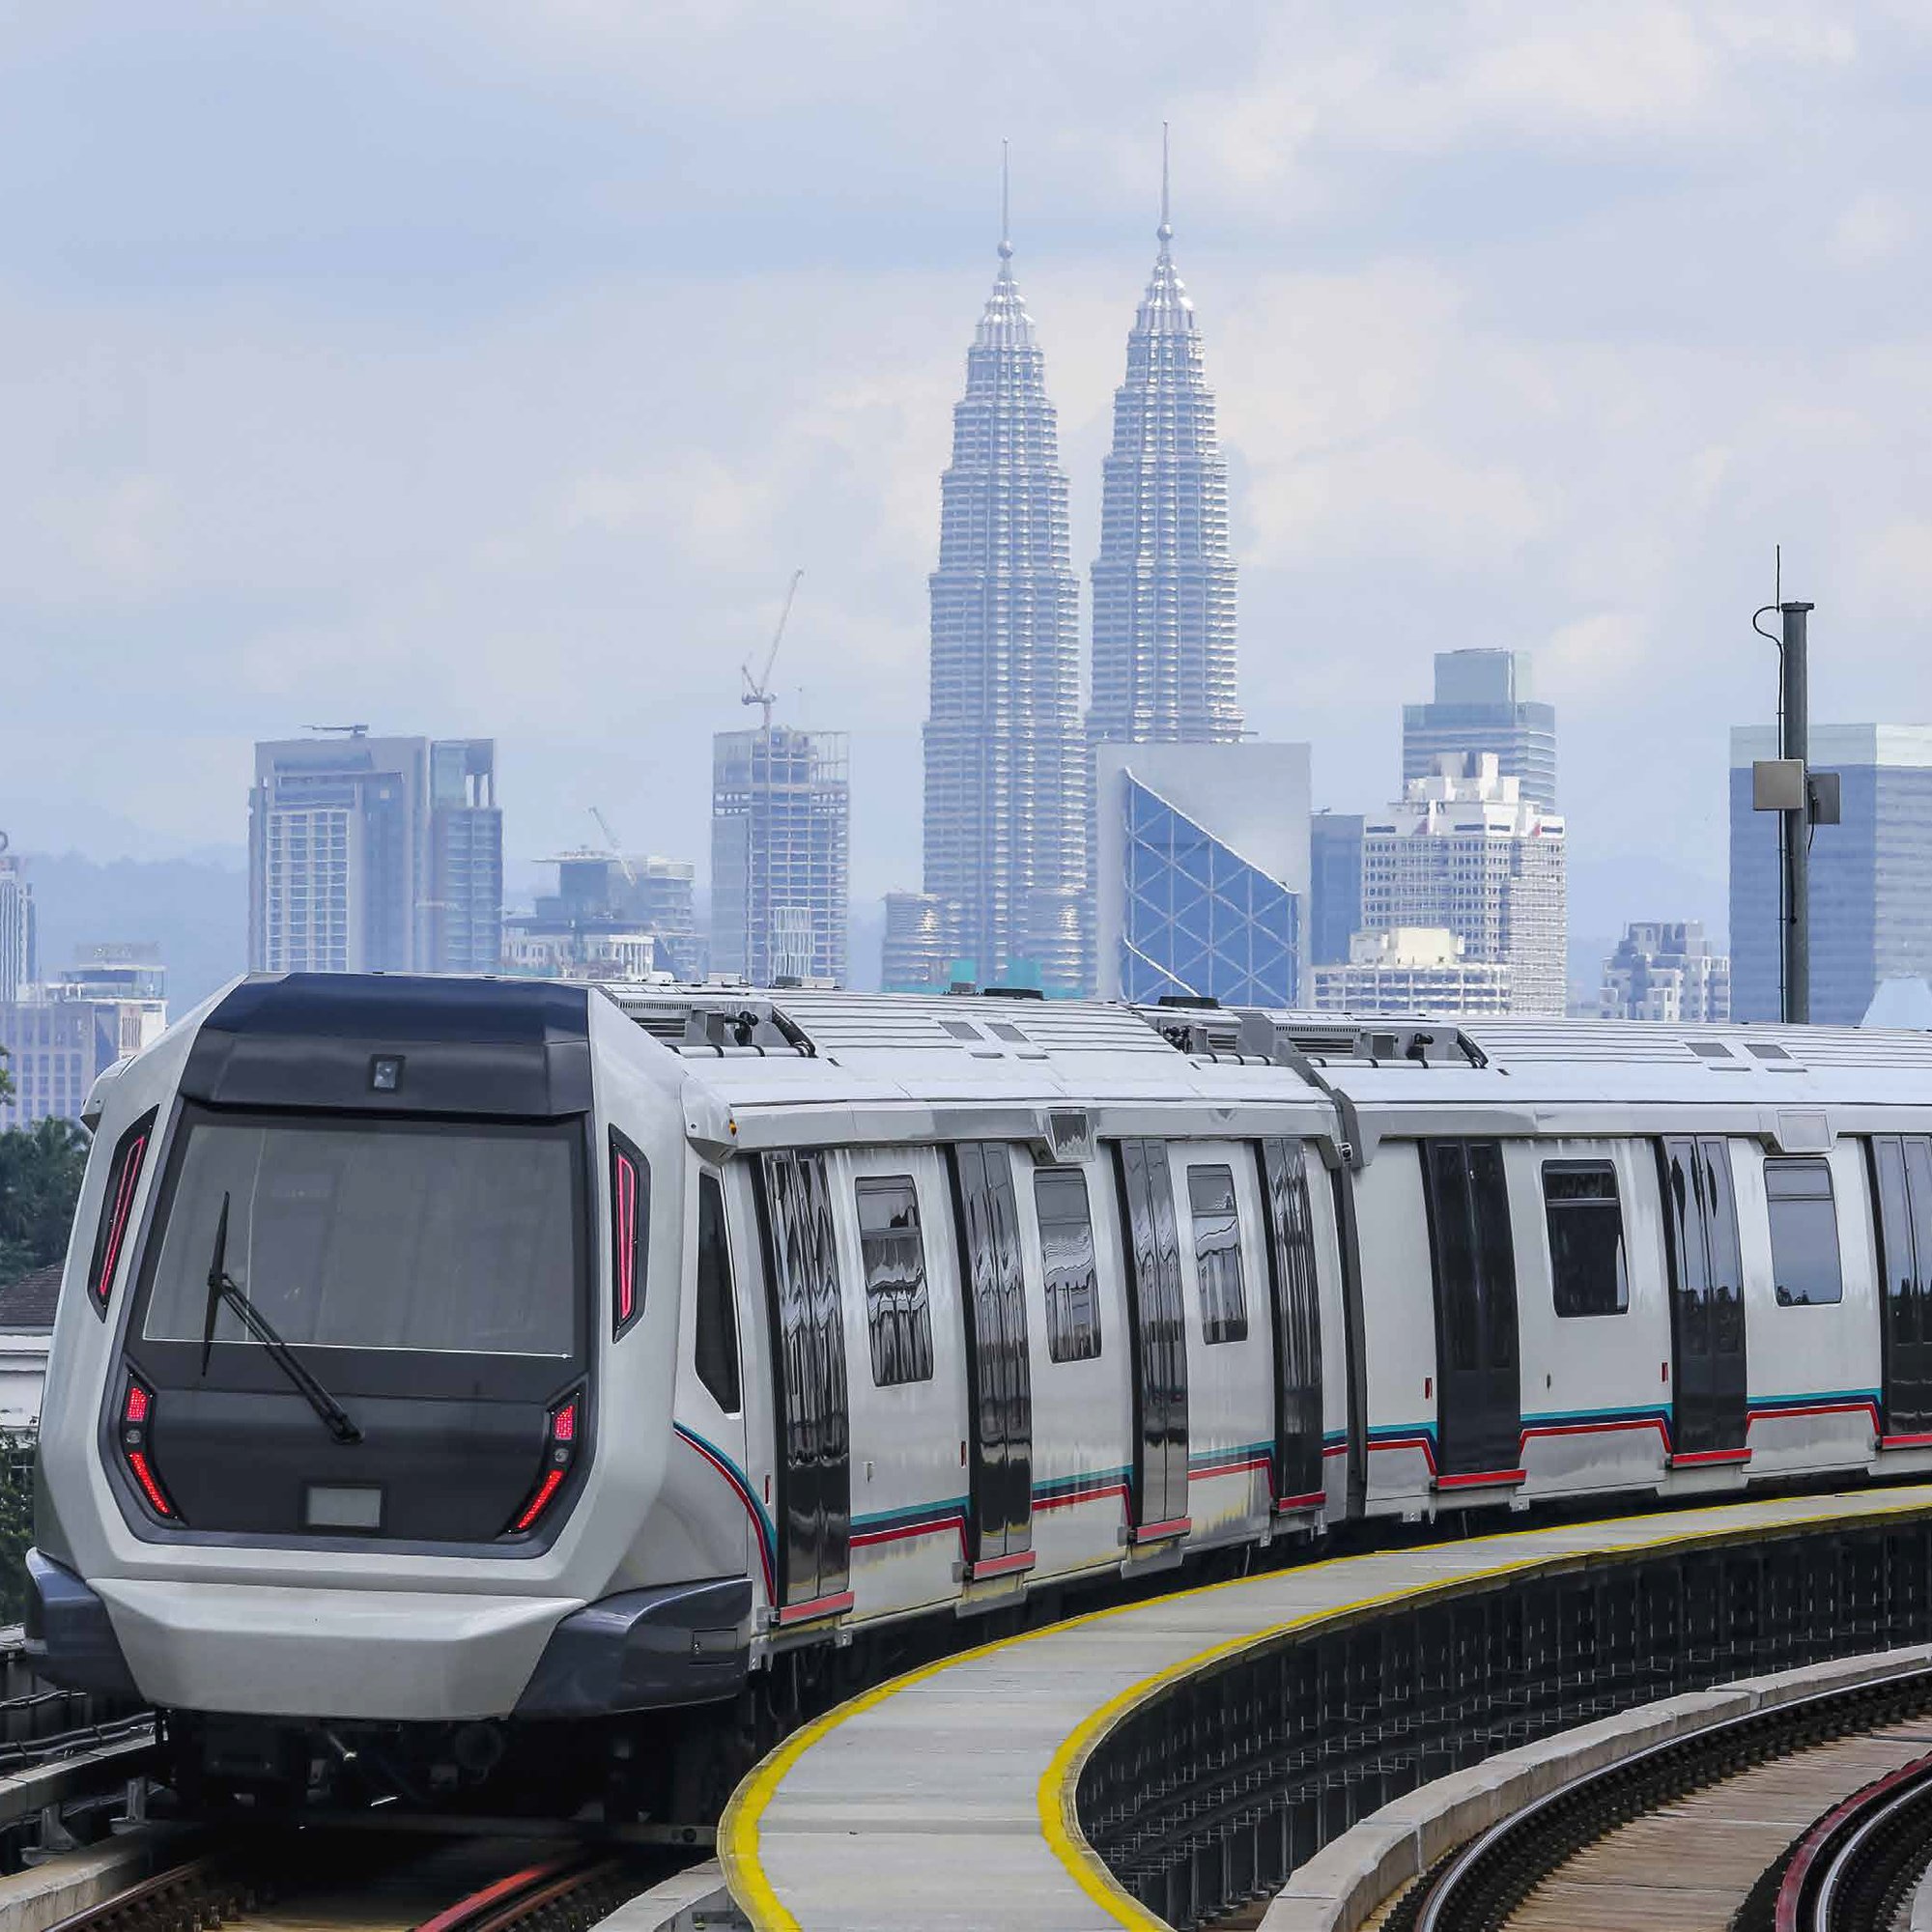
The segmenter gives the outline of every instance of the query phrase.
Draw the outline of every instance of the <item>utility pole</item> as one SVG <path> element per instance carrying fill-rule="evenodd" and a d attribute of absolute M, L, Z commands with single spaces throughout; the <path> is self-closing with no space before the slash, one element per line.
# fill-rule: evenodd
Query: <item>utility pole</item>
<path fill-rule="evenodd" d="M 1753 809 L 1778 812 L 1781 899 L 1781 1017 L 1788 1024 L 1807 1024 L 1811 1018 L 1808 872 L 1809 843 L 1813 826 L 1840 821 L 1840 779 L 1836 772 L 1812 772 L 1808 765 L 1808 614 L 1815 607 L 1808 602 L 1781 601 L 1758 613 L 1759 617 L 1775 607 L 1781 617 L 1781 633 L 1775 639 L 1780 653 L 1778 758 L 1756 761 L 1753 768 Z"/>
<path fill-rule="evenodd" d="M 1785 915 L 1783 941 L 1784 992 L 1783 1018 L 1787 1024 L 1806 1024 L 1810 1017 L 1810 969 L 1808 884 L 1808 853 L 1811 817 L 1808 762 L 1808 612 L 1815 607 L 1805 602 L 1783 602 L 1778 606 L 1781 619 L 1780 672 L 1781 760 L 1796 766 L 1799 778 L 1797 807 L 1780 812 Z"/>

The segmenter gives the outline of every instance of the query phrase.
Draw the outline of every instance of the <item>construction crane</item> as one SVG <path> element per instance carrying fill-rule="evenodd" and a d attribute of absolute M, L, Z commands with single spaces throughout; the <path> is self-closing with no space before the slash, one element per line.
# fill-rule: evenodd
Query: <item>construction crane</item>
<path fill-rule="evenodd" d="M 770 687 L 771 676 L 798 586 L 804 573 L 802 568 L 793 571 L 781 613 L 761 673 L 754 680 L 748 660 L 740 667 L 745 688 L 741 697 L 742 704 L 762 706 L 762 724 L 766 731 L 770 729 L 777 695 Z"/>
<path fill-rule="evenodd" d="M 592 804 L 589 811 L 603 835 L 608 848 L 615 858 L 628 884 L 635 888 L 638 882 L 634 867 L 613 834 L 605 816 L 599 808 Z"/>

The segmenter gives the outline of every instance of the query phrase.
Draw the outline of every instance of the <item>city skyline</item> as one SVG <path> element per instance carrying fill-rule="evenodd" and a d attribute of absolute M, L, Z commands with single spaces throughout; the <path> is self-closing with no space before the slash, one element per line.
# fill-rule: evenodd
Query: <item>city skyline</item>
<path fill-rule="evenodd" d="M 1217 9 L 1179 44 L 1131 7 L 1102 50 L 1056 20 L 1024 19 L 1027 63 L 983 60 L 1019 14 L 908 32 L 573 20 L 533 59 L 526 26 L 449 9 L 434 33 L 383 43 L 373 98 L 366 22 L 223 19 L 191 6 L 159 30 L 101 36 L 48 19 L 16 42 L 5 140 L 36 195 L 9 270 L 12 360 L 35 371 L 4 466 L 16 508 L 5 555 L 19 647 L 7 820 L 20 849 L 162 854 L 235 843 L 229 807 L 250 745 L 381 686 L 389 714 L 503 737 L 504 776 L 527 805 L 512 874 L 578 836 L 590 798 L 651 850 L 703 851 L 703 750 L 793 562 L 812 567 L 787 657 L 780 717 L 851 732 L 859 897 L 918 878 L 917 833 L 895 804 L 917 782 L 930 496 L 957 378 L 958 317 L 980 298 L 989 156 L 1014 135 L 1034 310 L 1050 340 L 1076 561 L 1095 554 L 1099 505 L 1081 501 L 1108 436 L 1123 301 L 1146 276 L 1151 141 L 1174 121 L 1190 284 L 1211 296 L 1213 371 L 1233 485 L 1247 722 L 1264 738 L 1314 742 L 1319 803 L 1375 810 L 1396 730 L 1378 694 L 1415 690 L 1433 650 L 1465 642 L 1530 648 L 1567 719 L 1564 802 L 1607 867 L 1643 857 L 1723 893 L 1725 727 L 1772 715 L 1771 669 L 1746 623 L 1783 538 L 1789 585 L 1816 601 L 1817 705 L 1833 717 L 1912 717 L 1923 492 L 1905 424 L 1925 385 L 1924 187 L 1903 158 L 1927 74 L 1926 34 L 1874 6 L 1815 25 L 1780 14 L 1754 35 L 1649 9 L 1618 25 L 1398 8 L 1376 30 L 1318 7 L 1290 34 L 1261 10 Z M 1776 304 L 1728 302 L 1773 213 L 1798 262 Z M 116 103 L 99 143 L 76 155 L 50 108 L 76 93 Z M 1588 813 L 1639 742 L 1656 776 L 1613 819 Z M 184 60 L 212 81 L 206 113 L 151 77 Z M 243 103 L 279 100 L 286 139 L 259 141 Z M 1627 896 L 1594 923 L 1605 938 L 1654 909 Z M 1802 168 L 1773 131 L 1781 121 L 1816 133 Z M 89 781 L 99 770 L 148 772 L 139 793 Z"/>

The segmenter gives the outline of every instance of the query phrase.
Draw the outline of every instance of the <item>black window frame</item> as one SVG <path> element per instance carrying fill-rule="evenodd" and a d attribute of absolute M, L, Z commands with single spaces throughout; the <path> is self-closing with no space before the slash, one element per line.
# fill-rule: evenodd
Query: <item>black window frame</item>
<path fill-rule="evenodd" d="M 694 1336 L 694 1369 L 701 1385 L 724 1414 L 740 1414 L 743 1406 L 742 1363 L 738 1328 L 735 1276 L 730 1248 L 728 1218 L 723 1178 L 710 1170 L 701 1170 L 698 1179 Z"/>
<path fill-rule="evenodd" d="M 1246 1342 L 1250 1329 L 1241 1244 L 1240 1201 L 1234 1161 L 1191 1161 L 1186 1169 L 1190 1234 L 1192 1237 L 1204 1343 L 1212 1347 Z M 1228 1223 L 1234 1238 L 1226 1249 L 1210 1250 L 1204 1246 L 1203 1214 L 1221 1210 L 1204 1208 L 1196 1197 L 1196 1179 L 1218 1176 L 1226 1178 Z M 1210 1254 L 1232 1254 L 1232 1309 L 1229 1305 L 1227 1269 L 1218 1264 L 1209 1268 Z M 1211 1308 L 1209 1282 L 1214 1282 Z"/>
<path fill-rule="evenodd" d="M 912 1385 L 932 1380 L 935 1373 L 930 1306 L 930 1283 L 917 1179 L 908 1174 L 856 1176 L 854 1182 L 855 1215 L 859 1229 L 869 1355 L 874 1387 L 883 1388 Z M 902 1240 L 909 1233 L 918 1258 L 918 1279 L 910 1292 L 874 1281 L 874 1238 L 889 1236 Z M 879 1197 L 888 1190 L 910 1203 L 912 1217 L 909 1228 L 867 1229 L 865 1205 L 868 1196 Z M 903 1341 L 912 1364 L 911 1372 L 900 1372 L 904 1365 L 884 1359 L 895 1350 L 886 1345 Z"/>
<path fill-rule="evenodd" d="M 1037 1167 L 1034 1178 L 1035 1212 L 1039 1231 L 1049 1360 L 1056 1363 L 1099 1359 L 1104 1349 L 1092 1193 L 1084 1168 L 1075 1166 Z M 1071 1227 L 1069 1219 L 1057 1213 L 1049 1219 L 1046 1198 L 1048 1186 L 1070 1197 L 1076 1186 L 1086 1236 L 1086 1270 L 1084 1287 L 1074 1293 L 1066 1269 L 1058 1267 L 1048 1242 L 1048 1227 Z"/>
<path fill-rule="evenodd" d="M 1775 1301 L 1780 1309 L 1840 1306 L 1844 1297 L 1843 1260 L 1834 1181 L 1829 1157 L 1821 1154 L 1788 1155 L 1766 1155 L 1763 1166 Z M 1781 1277 L 1784 1271 L 1778 1235 L 1779 1208 L 1810 1208 L 1822 1202 L 1829 1213 L 1831 1237 L 1825 1251 L 1830 1255 L 1833 1293 L 1792 1295 Z M 1803 1173 L 1815 1173 L 1823 1178 L 1823 1192 L 1782 1193 L 1774 1190 L 1774 1176 L 1780 1177 L 1780 1186 Z"/>
<path fill-rule="evenodd" d="M 1628 1249 L 1616 1165 L 1607 1157 L 1548 1158 L 1541 1163 L 1541 1181 L 1549 1262 L 1553 1312 L 1559 1320 L 1602 1320 L 1629 1314 L 1630 1279 Z M 1566 1305 L 1566 1299 L 1580 1300 L 1574 1293 L 1566 1298 L 1563 1260 L 1571 1238 L 1590 1222 L 1612 1218 L 1615 1226 L 1615 1305 Z M 1551 1177 L 1605 1179 L 1609 1183 L 1607 1195 L 1551 1196 Z M 1566 1226 L 1566 1237 L 1559 1241 L 1559 1220 Z M 1611 1210 L 1607 1218 L 1600 1211 L 1606 1207 Z"/>
<path fill-rule="evenodd" d="M 141 1245 L 121 1331 L 129 1359 L 163 1389 L 195 1383 L 233 1392 L 278 1394 L 288 1390 L 288 1380 L 264 1348 L 216 1340 L 211 1370 L 202 1370 L 200 1342 L 146 1335 L 157 1272 L 196 1127 L 204 1124 L 274 1126 L 322 1133 L 347 1125 L 393 1132 L 433 1134 L 450 1128 L 530 1133 L 563 1141 L 571 1151 L 571 1345 L 569 1356 L 349 1347 L 291 1339 L 295 1350 L 336 1396 L 469 1399 L 475 1395 L 478 1361 L 489 1360 L 491 1400 L 549 1402 L 558 1388 L 588 1374 L 594 1361 L 599 1289 L 595 1143 L 582 1117 L 539 1120 L 466 1115 L 306 1113 L 277 1106 L 232 1108 L 185 1099 L 171 1123 L 153 1204 L 136 1232 Z"/>

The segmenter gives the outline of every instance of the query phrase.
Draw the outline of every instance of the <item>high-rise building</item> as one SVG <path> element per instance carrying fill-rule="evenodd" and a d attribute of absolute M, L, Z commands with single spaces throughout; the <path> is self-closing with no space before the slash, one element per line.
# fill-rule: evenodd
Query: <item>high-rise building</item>
<path fill-rule="evenodd" d="M 1361 929 L 1363 835 L 1365 820 L 1361 814 L 1339 814 L 1323 809 L 1310 819 L 1310 912 L 1307 952 L 1311 965 L 1344 964 L 1350 961 L 1352 937 Z"/>
<path fill-rule="evenodd" d="M 44 1118 L 78 1119 L 94 1080 L 109 1066 L 154 1043 L 167 1025 L 163 999 L 144 997 L 91 998 L 57 986 L 32 989 L 32 997 L 0 1004 L 0 1046 L 14 1092 L 0 1103 L 0 1130 L 29 1125 Z"/>
<path fill-rule="evenodd" d="M 1517 779 L 1523 801 L 1552 810 L 1558 805 L 1554 707 L 1532 697 L 1532 663 L 1529 653 L 1493 648 L 1469 648 L 1439 653 L 1435 656 L 1435 697 L 1430 703 L 1404 705 L 1403 776 L 1405 784 L 1435 774 L 1441 756 L 1494 753 L 1501 777 Z"/>
<path fill-rule="evenodd" d="M 1229 1006 L 1293 1007 L 1300 997 L 1302 932 L 1309 883 L 1309 751 L 1305 745 L 1249 743 L 1235 745 L 1101 745 L 1096 753 L 1097 959 L 1101 996 L 1150 1002 L 1167 994 L 1210 996 Z"/>
<path fill-rule="evenodd" d="M 430 971 L 448 973 L 496 972 L 500 950 L 503 886 L 501 812 L 495 800 L 494 740 L 435 741 L 429 748 L 430 899 L 425 963 Z"/>
<path fill-rule="evenodd" d="M 1396 1013 L 1461 1016 L 1508 1013 L 1512 1009 L 1508 964 L 1469 960 L 1464 940 L 1440 927 L 1360 932 L 1352 936 L 1348 960 L 1313 967 L 1311 1009 L 1321 1012 Z"/>
<path fill-rule="evenodd" d="M 339 734 L 258 744 L 250 811 L 250 968 L 259 971 L 367 971 L 470 972 L 495 970 L 500 950 L 501 824 L 494 795 L 494 741 L 371 737 L 358 725 Z"/>
<path fill-rule="evenodd" d="M 1093 570 L 1093 689 L 1088 729 L 1094 742 L 1233 743 L 1243 731 L 1236 689 L 1236 568 L 1230 548 L 1227 470 L 1217 437 L 1214 397 L 1207 385 L 1195 311 L 1172 262 L 1165 152 L 1157 259 L 1127 341 L 1126 379 L 1115 394 L 1112 446 L 1104 464 L 1100 549 Z"/>
<path fill-rule="evenodd" d="M 1385 816 L 1370 819 L 1364 830 L 1362 922 L 1365 930 L 1387 931 L 1405 927 L 1444 927 L 1464 941 L 1468 961 L 1509 965 L 1511 1011 L 1562 1016 L 1566 1009 L 1567 863 L 1563 818 L 1522 799 L 1517 779 L 1500 776 L 1494 753 L 1442 756 L 1436 774 L 1412 781 Z"/>
<path fill-rule="evenodd" d="M 849 904 L 849 787 L 845 734 L 769 725 L 714 735 L 712 850 L 712 969 L 764 987 L 784 980 L 846 980 Z"/>
<path fill-rule="evenodd" d="M 1812 724 L 1809 734 L 1809 763 L 1840 775 L 1841 822 L 1811 828 L 1808 869 L 1811 946 L 1810 1019 L 1819 1023 L 1857 1025 L 1883 980 L 1932 976 L 1932 725 Z M 1775 725 L 1735 727 L 1731 734 L 1730 807 L 1730 930 L 1733 1013 L 1741 1020 L 1776 1020 L 1781 1011 L 1781 889 L 1776 813 L 1752 810 L 1752 764 L 1778 755 Z"/>
<path fill-rule="evenodd" d="M 0 1003 L 15 1002 L 38 978 L 36 918 L 31 887 L 26 878 L 24 859 L 10 852 L 7 835 L 0 831 Z"/>
<path fill-rule="evenodd" d="M 952 982 L 956 970 L 970 981 L 976 979 L 976 966 L 962 949 L 963 921 L 958 903 L 936 895 L 900 891 L 885 895 L 885 921 L 881 963 L 881 990 L 888 992 L 913 992 L 943 988 Z"/>
<path fill-rule="evenodd" d="M 1598 1009 L 1600 1017 L 1698 1024 L 1728 1020 L 1731 1012 L 1730 961 L 1706 935 L 1700 922 L 1631 923 L 1612 955 L 1605 961 Z"/>
<path fill-rule="evenodd" d="M 1024 979 L 1060 994 L 1085 990 L 1085 950 L 1078 896 L 1086 879 L 1086 757 L 1080 719 L 1076 581 L 1070 565 L 1066 479 L 1059 468 L 1056 412 L 1045 392 L 1043 354 L 1012 273 L 1012 245 L 1003 223 L 996 278 L 968 353 L 965 393 L 954 409 L 952 462 L 943 478 L 939 564 L 930 577 L 930 711 L 924 729 L 924 893 L 957 907 L 957 945 L 984 984 Z M 1075 913 L 1070 936 L 1057 909 L 1070 894 Z"/>

